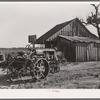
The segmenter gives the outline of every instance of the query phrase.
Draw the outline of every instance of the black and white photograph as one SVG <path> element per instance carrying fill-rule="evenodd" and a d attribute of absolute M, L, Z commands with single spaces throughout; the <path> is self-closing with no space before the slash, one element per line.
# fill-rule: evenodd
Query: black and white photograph
<path fill-rule="evenodd" d="M 98 2 L 42 2 L 0 2 L 0 90 L 3 89 L 55 89 L 48 92 L 54 92 L 56 93 L 61 91 L 57 89 L 100 89 L 100 3 Z"/>

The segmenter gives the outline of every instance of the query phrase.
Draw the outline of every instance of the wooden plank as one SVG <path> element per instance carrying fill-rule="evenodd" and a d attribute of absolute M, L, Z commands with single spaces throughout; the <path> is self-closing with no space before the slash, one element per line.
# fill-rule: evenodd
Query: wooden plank
<path fill-rule="evenodd" d="M 89 49 L 89 54 L 90 60 L 88 61 L 92 61 L 92 52 L 91 48 L 91 44 L 90 42 Z"/>
<path fill-rule="evenodd" d="M 98 62 L 100 59 L 100 48 L 98 43 Z"/>
<path fill-rule="evenodd" d="M 98 62 L 100 59 L 100 48 L 98 44 Z"/>
<path fill-rule="evenodd" d="M 80 49 L 80 42 L 79 45 L 79 61 L 81 61 Z"/>
<path fill-rule="evenodd" d="M 96 62 L 97 60 L 97 47 L 95 43 L 95 51 L 96 57 L 95 55 L 96 58 Z"/>
<path fill-rule="evenodd" d="M 99 62 L 99 45 L 97 48 L 97 52 L 98 60 Z"/>
<path fill-rule="evenodd" d="M 98 50 L 99 60 L 100 62 L 100 46 L 98 44 Z"/>
<path fill-rule="evenodd" d="M 87 43 L 87 61 L 89 61 L 89 45 Z"/>
<path fill-rule="evenodd" d="M 99 59 L 98 48 L 98 43 L 97 46 L 97 62 Z"/>
<path fill-rule="evenodd" d="M 95 61 L 97 61 L 97 49 L 95 45 Z"/>
<path fill-rule="evenodd" d="M 91 57 L 92 55 L 91 61 L 93 61 L 93 56 L 94 58 L 93 51 L 93 47 L 94 49 L 93 44 L 92 42 L 91 44 Z"/>
<path fill-rule="evenodd" d="M 75 56 L 76 62 L 78 62 L 78 58 L 77 60 L 78 56 L 78 49 L 77 44 L 75 44 L 76 52 L 76 58 Z"/>
<path fill-rule="evenodd" d="M 93 50 L 92 48 L 93 52 L 93 62 L 95 59 L 95 53 L 94 42 L 93 44 Z"/>
<path fill-rule="evenodd" d="M 86 61 L 86 46 L 84 42 L 84 61 Z"/>
<path fill-rule="evenodd" d="M 81 42 L 81 59 L 83 63 L 83 44 Z"/>
<path fill-rule="evenodd" d="M 97 49 L 98 57 L 98 62 L 99 60 L 99 44 Z"/>
<path fill-rule="evenodd" d="M 89 61 L 91 61 L 91 42 L 89 45 Z"/>
<path fill-rule="evenodd" d="M 89 58 L 90 56 L 89 61 L 92 61 L 92 43 L 90 43 L 89 48 Z"/>
<path fill-rule="evenodd" d="M 85 47 L 83 42 L 83 59 L 85 62 Z"/>
<path fill-rule="evenodd" d="M 93 61 L 95 61 L 95 51 L 94 42 L 93 45 Z"/>
<path fill-rule="evenodd" d="M 79 58 L 81 62 L 81 46 L 79 42 Z"/>
<path fill-rule="evenodd" d="M 77 55 L 78 53 L 77 57 L 78 63 L 79 61 L 79 44 L 77 44 L 77 49 L 78 50 L 77 53 L 78 51 Z"/>
<path fill-rule="evenodd" d="M 81 60 L 83 63 L 83 44 L 81 42 Z"/>
<path fill-rule="evenodd" d="M 84 61 L 86 61 L 86 46 L 84 42 Z"/>
<path fill-rule="evenodd" d="M 87 62 L 87 44 L 85 42 L 85 56 Z"/>
<path fill-rule="evenodd" d="M 85 61 L 87 61 L 86 58 L 86 43 L 84 43 L 84 57 Z"/>
<path fill-rule="evenodd" d="M 97 47 L 97 62 L 99 60 L 98 49 L 98 44 Z"/>
<path fill-rule="evenodd" d="M 100 60 L 100 44 L 99 46 L 99 62 Z"/>
<path fill-rule="evenodd" d="M 82 49 L 81 51 L 82 47 L 81 49 L 81 43 L 80 45 L 80 61 L 82 61 Z"/>
<path fill-rule="evenodd" d="M 94 57 L 93 52 L 93 47 L 94 49 L 93 44 L 92 42 L 91 47 L 92 55 L 91 53 L 92 57 L 92 62 Z"/>
<path fill-rule="evenodd" d="M 83 46 L 83 42 L 81 46 L 82 54 L 82 61 L 84 61 L 84 52 L 83 51 L 84 47 Z"/>
<path fill-rule="evenodd" d="M 100 47 L 98 43 L 98 61 L 100 61 Z"/>
<path fill-rule="evenodd" d="M 94 61 L 96 61 L 96 49 L 94 45 Z"/>
<path fill-rule="evenodd" d="M 96 62 L 98 58 L 97 48 L 97 43 L 95 47 L 96 47 Z"/>
<path fill-rule="evenodd" d="M 99 48 L 97 43 L 97 61 L 99 61 Z"/>
<path fill-rule="evenodd" d="M 85 52 L 84 48 L 85 50 L 84 44 L 83 42 L 83 61 L 85 61 L 85 53 L 84 50 Z"/>
<path fill-rule="evenodd" d="M 90 43 L 88 46 L 88 56 L 89 60 L 87 61 L 90 61 Z"/>

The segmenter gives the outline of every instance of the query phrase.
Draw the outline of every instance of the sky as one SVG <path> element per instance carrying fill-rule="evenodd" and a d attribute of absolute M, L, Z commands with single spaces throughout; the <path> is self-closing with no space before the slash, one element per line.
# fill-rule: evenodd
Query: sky
<path fill-rule="evenodd" d="M 4 47 L 8 48 L 15 47 L 25 47 L 28 43 L 28 36 L 31 35 L 37 35 L 37 39 L 39 37 L 48 31 L 56 25 L 73 19 L 77 17 L 85 20 L 88 15 L 90 15 L 90 12 L 94 11 L 94 9 L 91 5 L 90 6 L 91 2 L 0 2 L 0 47 Z M 97 35 L 97 32 L 95 28 L 91 26 L 87 26 L 87 27 L 93 34 Z M 98 2 L 95 2 L 95 4 L 98 4 Z"/>

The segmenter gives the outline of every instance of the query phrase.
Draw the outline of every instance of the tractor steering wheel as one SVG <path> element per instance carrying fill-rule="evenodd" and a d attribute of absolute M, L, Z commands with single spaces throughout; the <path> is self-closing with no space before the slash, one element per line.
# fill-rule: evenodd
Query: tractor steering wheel
<path fill-rule="evenodd" d="M 27 48 L 25 49 L 31 50 L 32 48 L 30 44 L 28 44 L 28 46 L 27 44 L 25 48 Z"/>

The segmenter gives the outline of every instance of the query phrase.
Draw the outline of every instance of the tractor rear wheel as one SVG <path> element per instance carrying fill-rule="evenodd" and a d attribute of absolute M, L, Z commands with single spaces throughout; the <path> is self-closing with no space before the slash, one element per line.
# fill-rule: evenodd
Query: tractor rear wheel
<path fill-rule="evenodd" d="M 39 59 L 39 61 L 38 59 L 34 65 L 34 75 L 37 80 L 43 79 L 46 78 L 49 72 L 49 66 L 48 62 L 44 59 Z"/>

